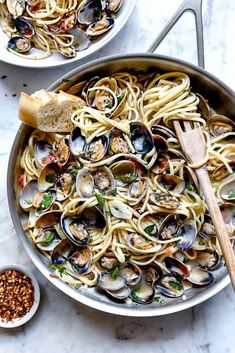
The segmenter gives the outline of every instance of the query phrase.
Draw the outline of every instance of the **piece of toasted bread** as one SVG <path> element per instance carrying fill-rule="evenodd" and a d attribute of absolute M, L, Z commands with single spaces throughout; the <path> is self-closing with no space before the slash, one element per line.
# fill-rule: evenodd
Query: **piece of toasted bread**
<path fill-rule="evenodd" d="M 60 91 L 59 93 L 49 92 L 43 89 L 36 92 L 31 95 L 31 96 L 23 92 L 21 94 L 19 105 L 19 110 L 18 112 L 20 120 L 26 124 L 32 127 L 37 128 L 43 131 L 48 132 L 70 132 L 73 127 L 71 120 L 71 115 L 78 109 L 84 106 L 85 102 L 80 98 L 70 94 Z"/>

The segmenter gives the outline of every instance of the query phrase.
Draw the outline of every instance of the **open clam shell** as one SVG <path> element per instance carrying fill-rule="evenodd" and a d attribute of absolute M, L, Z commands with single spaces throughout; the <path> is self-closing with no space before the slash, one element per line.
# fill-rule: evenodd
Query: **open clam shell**
<path fill-rule="evenodd" d="M 155 292 L 152 286 L 147 283 L 143 280 L 131 291 L 131 292 L 130 296 L 134 302 L 136 302 L 140 304 L 148 304 L 152 302 L 154 298 Z"/>
<path fill-rule="evenodd" d="M 93 139 L 85 148 L 85 152 L 86 158 L 92 162 L 97 162 L 101 160 L 105 155 L 107 151 L 108 147 L 108 137 L 104 135 L 102 136 L 98 136 Z"/>
<path fill-rule="evenodd" d="M 79 127 L 75 127 L 71 132 L 70 134 L 69 141 L 69 147 L 72 154 L 72 155 L 77 156 L 79 156 L 83 154 L 85 149 L 86 141 L 85 137 L 83 136 Z"/>
<path fill-rule="evenodd" d="M 140 268 L 136 264 L 129 262 L 125 262 L 127 263 L 122 264 L 120 268 L 120 270 L 118 274 L 123 278 L 124 278 L 125 282 L 128 286 L 133 286 L 137 285 L 140 281 L 142 276 L 142 272 Z"/>
<path fill-rule="evenodd" d="M 114 189 L 114 178 L 112 173 L 108 167 L 102 167 L 97 170 L 94 175 L 94 187 L 98 189 L 99 192 L 106 194 L 110 192 Z"/>
<path fill-rule="evenodd" d="M 47 164 L 42 170 L 38 178 L 38 190 L 42 192 L 46 191 L 50 188 L 52 188 L 56 181 L 57 175 L 59 171 L 59 168 L 57 164 L 55 163 L 49 163 L 51 164 Z"/>
<path fill-rule="evenodd" d="M 130 150 L 127 142 L 125 139 L 123 132 L 116 128 L 112 128 L 109 133 L 109 150 L 110 154 L 123 153 L 129 153 L 129 149 Z"/>
<path fill-rule="evenodd" d="M 173 275 L 164 275 L 160 281 L 158 282 L 156 286 L 159 291 L 164 295 L 172 298 L 176 298 L 182 296 L 184 292 L 184 289 L 182 283 L 177 280 Z"/>
<path fill-rule="evenodd" d="M 39 227 L 50 227 L 60 223 L 60 219 L 62 214 L 62 211 L 58 210 L 50 210 L 52 211 L 48 211 L 39 216 L 36 221 L 36 225 Z"/>
<path fill-rule="evenodd" d="M 68 259 L 73 250 L 73 247 L 71 243 L 68 239 L 64 239 L 60 241 L 53 250 L 51 255 L 51 259 L 52 263 L 57 264 L 55 265 L 60 265 L 66 262 Z"/>
<path fill-rule="evenodd" d="M 59 237 L 56 231 L 53 227 L 50 227 L 46 228 L 41 228 L 40 231 L 39 235 L 36 240 L 35 245 L 40 249 L 47 252 L 52 251 L 57 246 L 61 239 Z"/>
<path fill-rule="evenodd" d="M 172 174 L 163 174 L 159 176 L 159 181 L 168 192 L 170 192 L 180 194 L 185 190 L 185 183 L 184 179 Z"/>
<path fill-rule="evenodd" d="M 197 286 L 203 286 L 208 285 L 213 282 L 214 278 L 212 274 L 206 270 L 204 270 L 200 268 L 194 268 L 190 270 L 190 274 L 187 278 L 188 281 Z"/>
<path fill-rule="evenodd" d="M 94 180 L 92 175 L 89 171 L 88 169 L 83 168 L 77 173 L 76 182 L 76 190 L 78 194 L 81 198 L 87 198 L 93 195 L 94 191 Z"/>
<path fill-rule="evenodd" d="M 77 19 L 78 23 L 88 25 L 95 21 L 102 9 L 101 1 L 99 0 L 89 0 L 85 2 L 83 6 L 79 8 L 79 10 L 77 14 Z"/>
<path fill-rule="evenodd" d="M 62 229 L 66 235 L 73 243 L 77 245 L 81 245 L 86 244 L 89 240 L 90 235 L 89 231 L 84 223 L 84 221 L 79 216 L 75 216 L 69 217 L 71 216 L 66 216 L 61 219 L 61 227 Z"/>
<path fill-rule="evenodd" d="M 107 291 L 118 291 L 125 287 L 125 279 L 120 276 L 119 275 L 115 277 L 112 276 L 111 273 L 107 272 L 101 272 L 97 280 L 97 285 L 101 288 Z"/>
<path fill-rule="evenodd" d="M 164 219 L 161 224 L 160 226 L 157 234 L 158 238 L 164 241 L 164 240 L 168 240 L 173 238 L 177 236 L 177 232 L 179 228 L 180 224 L 179 218 L 178 215 L 170 214 L 168 214 Z"/>
<path fill-rule="evenodd" d="M 127 244 L 130 249 L 139 253 L 145 254 L 146 253 L 154 253 L 160 250 L 161 246 L 160 244 L 156 244 L 152 242 L 146 241 L 146 237 L 145 239 L 142 235 L 135 233 L 130 233 L 127 238 Z"/>
<path fill-rule="evenodd" d="M 217 252 L 214 249 L 208 248 L 204 251 L 200 251 L 202 252 L 197 253 L 197 258 L 196 260 L 199 267 L 206 270 L 214 270 L 219 267 L 220 261 L 220 257 Z"/>
<path fill-rule="evenodd" d="M 101 35 L 105 33 L 111 29 L 114 25 L 114 20 L 111 18 L 103 17 L 103 18 L 97 21 L 92 22 L 88 27 L 86 31 L 86 34 L 91 37 L 96 37 Z"/>
<path fill-rule="evenodd" d="M 152 286 L 157 282 L 163 277 L 163 272 L 160 266 L 159 266 L 155 263 L 151 263 L 151 264 L 147 266 L 147 267 L 144 271 L 144 277 L 146 282 L 151 284 Z"/>
<path fill-rule="evenodd" d="M 143 124 L 139 122 L 133 122 L 131 123 L 130 124 L 130 139 L 135 150 L 137 154 L 146 154 L 152 150 L 154 146 L 154 142 L 152 136 L 147 127 Z"/>
<path fill-rule="evenodd" d="M 183 279 L 187 278 L 190 274 L 188 267 L 182 262 L 172 257 L 166 257 L 164 260 L 166 266 L 169 271 L 175 276 L 179 276 Z"/>
<path fill-rule="evenodd" d="M 38 188 L 37 179 L 32 179 L 28 182 L 27 182 L 23 189 L 22 189 L 19 201 L 21 208 L 25 210 L 29 210 L 33 205 L 33 199 L 37 192 L 38 192 Z"/>
<path fill-rule="evenodd" d="M 90 208 L 85 208 L 80 215 L 81 217 L 81 218 L 87 226 L 93 228 L 104 229 L 106 226 L 106 220 L 102 212 L 96 207 L 88 207 Z"/>
<path fill-rule="evenodd" d="M 235 125 L 233 121 L 227 117 L 222 115 L 212 115 L 208 120 L 209 132 L 210 130 L 211 135 L 216 136 L 214 137 L 219 136 L 228 132 L 234 131 L 235 127 Z"/>
<path fill-rule="evenodd" d="M 90 248 L 86 246 L 79 246 L 81 247 L 77 247 L 75 252 L 70 256 L 68 260 L 74 272 L 81 275 L 87 273 L 89 268 L 91 264 L 92 258 L 92 254 Z"/>
<path fill-rule="evenodd" d="M 230 201 L 231 201 L 235 200 L 235 174 L 232 174 L 232 175 L 226 178 L 220 185 L 217 191 L 220 196 L 223 200 Z"/>
<path fill-rule="evenodd" d="M 187 221 L 183 224 L 180 227 L 178 231 L 178 236 L 182 236 L 180 240 L 177 241 L 177 247 L 182 250 L 186 250 L 190 249 L 193 245 L 195 241 L 197 233 L 197 228 L 195 222 L 192 220 L 188 220 L 190 221 Z"/>

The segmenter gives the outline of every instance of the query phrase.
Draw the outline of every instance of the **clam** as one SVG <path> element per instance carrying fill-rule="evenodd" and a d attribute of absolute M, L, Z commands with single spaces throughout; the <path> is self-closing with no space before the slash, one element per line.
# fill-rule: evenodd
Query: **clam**
<path fill-rule="evenodd" d="M 72 27 L 73 29 L 75 25 L 77 20 L 75 12 L 69 13 L 69 12 L 64 14 L 59 23 L 60 25 L 60 29 L 67 31 L 72 30 Z"/>
<path fill-rule="evenodd" d="M 127 154 L 129 151 L 130 150 L 127 142 L 125 139 L 123 132 L 116 128 L 112 128 L 110 131 L 109 136 L 109 150 L 110 154 L 123 153 Z"/>
<path fill-rule="evenodd" d="M 87 104 L 92 107 L 106 113 L 111 113 L 118 107 L 116 106 L 115 108 L 115 101 L 114 96 L 116 96 L 117 84 L 116 80 L 114 78 L 110 77 L 104 77 L 104 78 L 96 80 L 94 79 L 89 81 L 87 88 L 85 86 L 84 90 L 87 90 L 86 97 Z"/>
<path fill-rule="evenodd" d="M 158 179 L 159 181 L 168 192 L 171 192 L 179 194 L 183 193 L 183 192 L 185 189 L 185 181 L 181 178 L 175 175 L 169 174 L 161 174 L 163 175 L 159 175 Z"/>
<path fill-rule="evenodd" d="M 32 206 L 36 208 L 35 213 L 37 216 L 49 209 L 56 199 L 56 194 L 55 190 L 48 190 L 45 192 L 40 192 L 38 191 L 34 196 L 32 200 Z"/>
<path fill-rule="evenodd" d="M 70 30 L 69 33 L 73 35 L 74 39 L 72 44 L 71 47 L 71 48 L 76 50 L 76 52 L 79 52 L 85 50 L 89 47 L 90 43 L 90 41 L 85 32 L 82 30 L 78 28 L 74 28 Z"/>
<path fill-rule="evenodd" d="M 25 7 L 26 1 L 27 0 L 20 0 L 22 1 L 16 0 L 6 0 L 6 5 L 9 12 L 14 18 L 22 15 L 23 12 Z"/>
<path fill-rule="evenodd" d="M 151 264 L 147 266 L 147 267 L 144 271 L 144 277 L 147 283 L 150 283 L 152 286 L 162 278 L 163 274 L 163 272 L 161 268 L 155 263 L 151 263 Z"/>
<path fill-rule="evenodd" d="M 57 244 L 53 250 L 51 255 L 51 259 L 52 263 L 59 265 L 65 263 L 68 259 L 73 250 L 73 247 L 71 243 L 68 239 L 63 239 Z"/>
<path fill-rule="evenodd" d="M 159 207 L 166 209 L 176 209 L 179 207 L 180 203 L 180 202 L 177 197 L 174 196 L 168 193 L 161 193 L 159 194 L 154 194 L 150 196 L 151 201 Z"/>
<path fill-rule="evenodd" d="M 182 296 L 184 292 L 184 289 L 182 283 L 177 280 L 175 276 L 171 275 L 164 275 L 160 281 L 158 282 L 156 286 L 159 291 L 166 296 L 173 298 L 176 298 Z"/>
<path fill-rule="evenodd" d="M 134 302 L 136 302 L 140 304 L 148 304 L 152 302 L 154 298 L 155 292 L 152 286 L 151 286 L 147 283 L 143 281 L 141 281 L 131 292 L 130 296 Z"/>
<path fill-rule="evenodd" d="M 160 129 L 156 126 L 153 126 L 151 129 L 152 136 L 154 141 L 154 145 L 155 145 L 157 151 L 167 151 L 168 149 L 168 144 L 166 138 L 160 134 L 162 130 L 158 130 Z"/>
<path fill-rule="evenodd" d="M 130 233 L 127 237 L 127 245 L 132 251 L 143 254 L 146 253 L 156 253 L 161 247 L 161 245 L 153 243 L 154 242 L 148 241 L 148 239 L 137 233 Z"/>
<path fill-rule="evenodd" d="M 107 10 L 113 13 L 114 13 L 118 12 L 120 8 L 122 5 L 123 0 L 108 0 L 107 3 Z"/>
<path fill-rule="evenodd" d="M 121 201 L 117 200 L 112 200 L 110 201 L 109 202 L 109 206 L 111 214 L 115 217 L 119 219 L 126 219 L 130 220 L 132 217 L 132 212 L 131 208 Z"/>
<path fill-rule="evenodd" d="M 95 21 L 89 25 L 86 31 L 86 34 L 91 37 L 94 37 L 99 36 L 105 33 L 111 29 L 114 25 L 114 20 L 111 18 L 103 17 L 103 18 L 97 21 Z"/>
<path fill-rule="evenodd" d="M 89 0 L 84 3 L 84 4 L 79 10 L 77 14 L 77 19 L 78 23 L 88 25 L 95 21 L 96 19 L 99 15 L 102 10 L 101 0 Z"/>
<path fill-rule="evenodd" d="M 216 269 L 219 264 L 220 260 L 220 258 L 218 254 L 214 249 L 208 248 L 204 251 L 198 252 L 197 255 L 196 261 L 199 267 L 203 269 L 209 270 L 213 270 Z"/>
<path fill-rule="evenodd" d="M 179 221 L 178 216 L 173 214 L 170 214 L 165 217 L 160 226 L 158 232 L 158 238 L 162 240 L 169 240 L 177 236 L 177 232 L 179 228 L 180 224 Z"/>
<path fill-rule="evenodd" d="M 207 246 L 207 241 L 205 237 L 204 237 L 202 233 L 201 235 L 200 232 L 196 237 L 196 238 L 192 246 L 193 249 L 200 251 L 202 251 L 206 249 L 208 245 Z"/>
<path fill-rule="evenodd" d="M 213 171 L 212 176 L 213 180 L 218 181 L 222 180 L 228 176 L 230 175 L 230 174 L 227 168 L 224 164 L 223 164 L 219 166 Z M 235 160 L 231 160 L 229 163 L 230 169 L 231 167 L 233 174 L 235 171 Z"/>
<path fill-rule="evenodd" d="M 15 36 L 10 38 L 7 44 L 7 49 L 13 51 L 17 52 L 18 53 L 24 53 L 28 52 L 31 48 L 31 44 L 27 37 L 20 36 Z"/>
<path fill-rule="evenodd" d="M 211 236 L 216 236 L 216 233 L 215 228 L 210 217 L 211 216 L 206 216 L 203 224 L 202 225 L 200 232 L 200 236 L 201 234 L 204 238 L 213 237 Z"/>
<path fill-rule="evenodd" d="M 47 164 L 42 170 L 38 178 L 38 190 L 42 192 L 47 191 L 48 189 L 53 187 L 56 181 L 59 170 L 58 165 L 55 163 L 49 163 L 51 164 Z"/>
<path fill-rule="evenodd" d="M 87 228 L 86 224 L 83 223 L 85 222 L 81 219 L 82 218 L 77 216 L 69 217 L 71 216 L 66 216 L 61 219 L 61 226 L 63 230 L 67 236 L 73 243 L 77 245 L 81 245 L 86 244 L 89 240 L 90 234 Z"/>
<path fill-rule="evenodd" d="M 182 250 L 186 250 L 190 249 L 193 245 L 195 241 L 197 233 L 197 228 L 195 222 L 192 220 L 188 220 L 190 221 L 187 221 L 179 227 L 179 229 L 177 233 L 178 236 L 181 236 L 181 239 L 177 241 L 177 247 Z"/>
<path fill-rule="evenodd" d="M 154 142 L 150 132 L 149 131 L 147 127 L 143 124 L 139 122 L 134 122 L 130 123 L 130 139 L 135 150 L 137 154 L 146 154 L 152 150 L 154 146 Z"/>
<path fill-rule="evenodd" d="M 42 140 L 40 140 L 36 142 L 34 149 L 35 158 L 37 163 L 42 166 L 46 166 L 48 164 L 52 162 L 51 154 L 53 149 L 52 150 L 52 146 L 49 142 Z"/>
<path fill-rule="evenodd" d="M 128 286 L 134 286 L 138 284 L 139 283 L 142 276 L 142 273 L 139 267 L 135 264 L 130 262 L 126 262 L 120 266 L 120 270 L 118 274 L 123 278 L 124 278 L 125 282 Z"/>
<path fill-rule="evenodd" d="M 170 129 L 165 126 L 159 125 L 152 125 L 151 130 L 152 136 L 157 135 L 163 137 L 166 141 L 169 138 L 175 137 L 175 133 Z"/>
<path fill-rule="evenodd" d="M 167 268 L 172 274 L 178 278 L 179 275 L 180 277 L 180 278 L 184 279 L 188 277 L 190 273 L 188 267 L 182 262 L 172 257 L 166 257 L 164 260 L 165 264 Z"/>
<path fill-rule="evenodd" d="M 214 278 L 212 274 L 206 270 L 204 270 L 200 268 L 194 268 L 190 270 L 190 274 L 187 278 L 188 281 L 197 286 L 203 286 L 208 285 L 213 282 Z"/>
<path fill-rule="evenodd" d="M 52 251 L 55 247 L 60 241 L 60 240 L 56 231 L 53 227 L 50 227 L 46 228 L 41 228 L 38 236 L 35 243 L 38 248 L 44 251 Z"/>
<path fill-rule="evenodd" d="M 134 162 L 126 160 L 122 161 L 117 162 L 110 167 L 112 168 L 110 168 L 115 180 L 115 184 L 118 186 L 122 186 L 129 183 L 132 179 L 132 182 L 137 179 L 136 172 L 136 167 Z"/>
<path fill-rule="evenodd" d="M 118 261 L 114 254 L 112 253 L 106 253 L 105 255 L 100 258 L 100 263 L 102 267 L 103 268 L 107 270 L 111 270 L 118 265 Z"/>
<path fill-rule="evenodd" d="M 55 184 L 56 194 L 56 200 L 61 201 L 63 201 L 69 197 L 73 191 L 75 186 L 75 178 L 73 174 L 71 173 L 69 169 L 66 172 L 66 170 L 58 174 L 56 182 Z"/>
<path fill-rule="evenodd" d="M 124 108 L 127 101 L 128 95 L 128 93 L 126 89 L 125 91 L 123 91 L 118 95 L 117 96 L 117 105 L 116 107 L 112 112 L 110 116 L 112 117 L 116 116 L 122 112 Z"/>
<path fill-rule="evenodd" d="M 212 115 L 208 120 L 209 132 L 210 130 L 211 135 L 215 136 L 219 136 L 228 132 L 234 131 L 235 126 L 234 122 L 230 119 L 222 115 Z"/>
<path fill-rule="evenodd" d="M 221 211 L 229 236 L 233 236 L 234 235 L 235 227 L 235 205 L 231 203 L 224 203 L 224 204 L 220 206 Z"/>
<path fill-rule="evenodd" d="M 169 156 L 163 153 L 159 153 L 158 156 L 158 157 L 152 168 L 152 172 L 156 174 L 160 174 L 164 172 L 168 167 L 169 161 Z"/>
<path fill-rule="evenodd" d="M 96 207 L 90 207 L 84 209 L 81 214 L 81 218 L 88 227 L 96 228 L 100 229 L 104 229 L 106 225 L 106 221 L 102 212 Z"/>
<path fill-rule="evenodd" d="M 218 193 L 221 197 L 222 199 L 227 201 L 231 201 L 235 200 L 235 174 L 233 174 L 224 180 L 223 180 L 218 189 Z"/>
<path fill-rule="evenodd" d="M 61 46 L 57 40 L 55 39 L 53 39 L 53 42 L 58 52 L 65 57 L 70 58 L 72 58 L 76 56 L 76 50 L 71 46 L 67 47 Z"/>
<path fill-rule="evenodd" d="M 92 258 L 92 254 L 90 248 L 86 246 L 79 246 L 81 247 L 77 247 L 76 251 L 70 256 L 68 260 L 74 272 L 81 275 L 87 273 L 89 268 L 91 264 Z"/>
<path fill-rule="evenodd" d="M 108 272 L 101 272 L 97 280 L 97 285 L 101 288 L 108 291 L 117 291 L 121 289 L 125 286 L 125 279 L 120 276 L 119 275 L 114 277 L 114 276 L 110 275 L 112 274 Z"/>
<path fill-rule="evenodd" d="M 48 211 L 42 214 L 38 217 L 36 221 L 36 225 L 39 227 L 50 227 L 55 226 L 55 225 L 60 223 L 60 220 L 62 212 L 59 210 L 51 210 L 53 211 Z"/>
<path fill-rule="evenodd" d="M 105 167 L 101 167 L 103 168 L 99 168 L 95 173 L 94 178 L 94 184 L 97 189 L 102 193 L 108 193 L 112 191 L 114 187 L 114 178 L 109 168 Z"/>
<path fill-rule="evenodd" d="M 97 162 L 101 160 L 105 155 L 107 151 L 108 147 L 108 140 L 107 136 L 103 135 L 104 136 L 99 136 L 94 138 L 87 146 L 86 144 L 85 150 L 86 158 L 90 160 L 92 162 Z"/>
<path fill-rule="evenodd" d="M 25 18 L 21 17 L 17 17 L 16 19 L 15 17 L 14 23 L 16 30 L 23 36 L 27 38 L 31 38 L 35 33 L 35 31 L 33 25 L 28 21 Z"/>
<path fill-rule="evenodd" d="M 94 191 L 94 182 L 92 174 L 86 169 L 84 168 L 79 171 L 76 178 L 76 190 L 78 194 L 81 198 L 86 198 L 91 197 Z"/>
<path fill-rule="evenodd" d="M 69 147 L 72 154 L 72 155 L 77 156 L 83 155 L 86 142 L 86 140 L 84 136 L 83 136 L 79 127 L 75 127 L 71 132 L 70 134 L 69 143 Z"/>
<path fill-rule="evenodd" d="M 146 195 L 148 188 L 149 183 L 147 178 L 143 177 L 138 180 L 133 181 L 130 185 L 128 190 L 128 194 L 131 198 L 136 199 L 137 199 L 138 202 Z"/>
<path fill-rule="evenodd" d="M 35 195 L 38 191 L 37 179 L 31 179 L 30 181 L 26 183 L 26 184 L 22 190 L 20 195 L 19 202 L 22 209 L 27 210 L 28 210 L 33 207 L 33 199 Z"/>
<path fill-rule="evenodd" d="M 116 299 L 121 300 L 125 299 L 131 294 L 131 290 L 126 286 L 124 286 L 124 287 L 118 290 L 114 291 L 112 291 L 106 290 L 107 293 Z"/>
<path fill-rule="evenodd" d="M 199 99 L 198 110 L 200 114 L 201 114 L 204 119 L 208 119 L 210 115 L 210 108 L 207 100 L 201 95 L 197 93 L 198 94 L 196 94 Z"/>

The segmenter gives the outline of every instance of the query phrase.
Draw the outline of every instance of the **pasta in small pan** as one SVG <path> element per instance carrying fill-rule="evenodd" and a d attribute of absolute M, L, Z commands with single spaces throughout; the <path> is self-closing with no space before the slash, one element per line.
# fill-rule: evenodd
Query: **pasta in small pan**
<path fill-rule="evenodd" d="M 209 285 L 213 280 L 213 272 L 222 264 L 222 256 L 213 225 L 204 200 L 200 193 L 195 172 L 186 162 L 173 128 L 172 120 L 176 118 L 193 122 L 202 127 L 208 146 L 207 167 L 232 242 L 234 237 L 235 192 L 234 165 L 234 123 L 227 117 L 215 114 L 204 97 L 193 93 L 188 76 L 183 72 L 155 73 L 147 74 L 131 72 L 118 72 L 108 77 L 96 77 L 70 87 L 67 92 L 78 96 L 86 102 L 71 117 L 74 127 L 70 134 L 47 133 L 37 130 L 33 131 L 21 158 L 22 175 L 20 179 L 22 184 L 20 203 L 23 210 L 29 214 L 28 220 L 24 225 L 27 236 L 46 257 L 54 270 L 69 284 L 76 288 L 97 286 L 111 297 L 120 300 L 132 300 L 140 304 L 151 303 L 159 294 L 173 298 L 181 297 L 191 287 Z"/>

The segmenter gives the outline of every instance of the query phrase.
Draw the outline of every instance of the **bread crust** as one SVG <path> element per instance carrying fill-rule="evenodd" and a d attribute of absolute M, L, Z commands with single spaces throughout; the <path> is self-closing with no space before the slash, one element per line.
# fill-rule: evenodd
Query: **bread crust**
<path fill-rule="evenodd" d="M 84 106 L 85 102 L 80 98 L 62 91 L 58 92 L 60 93 L 49 92 L 43 89 L 44 90 L 37 91 L 31 95 L 22 92 L 20 97 L 19 104 L 18 115 L 20 120 L 27 125 L 48 132 L 70 132 L 73 127 L 71 120 L 71 113 L 74 107 L 78 109 Z"/>

